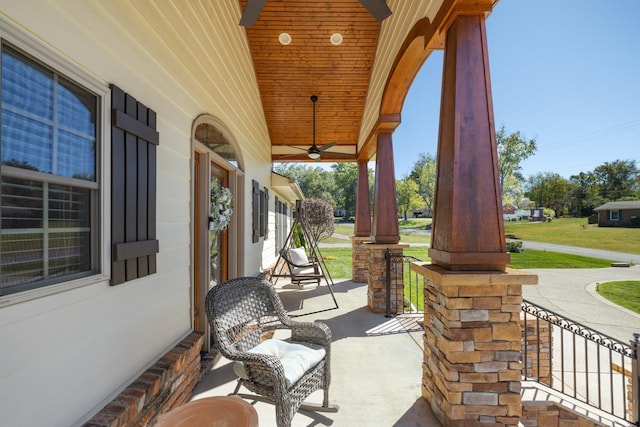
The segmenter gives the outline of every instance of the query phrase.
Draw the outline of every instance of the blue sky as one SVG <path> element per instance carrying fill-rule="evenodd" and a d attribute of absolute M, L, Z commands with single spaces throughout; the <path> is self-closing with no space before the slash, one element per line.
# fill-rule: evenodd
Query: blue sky
<path fill-rule="evenodd" d="M 508 134 L 518 131 L 527 139 L 536 138 L 538 146 L 537 153 L 522 163 L 525 177 L 541 172 L 555 172 L 566 178 L 581 171 L 590 171 L 606 161 L 634 159 L 640 168 L 640 26 L 637 21 L 640 11 L 640 0 L 500 0 L 487 21 L 488 50 L 496 129 L 504 125 Z M 436 154 L 442 66 L 442 52 L 436 52 L 429 57 L 413 83 L 404 105 L 401 124 L 393 134 L 395 171 L 398 179 L 408 174 L 419 153 Z"/>

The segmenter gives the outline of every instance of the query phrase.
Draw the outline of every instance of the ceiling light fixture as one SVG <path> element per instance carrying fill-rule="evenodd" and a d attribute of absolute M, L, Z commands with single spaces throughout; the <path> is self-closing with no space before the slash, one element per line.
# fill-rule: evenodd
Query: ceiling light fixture
<path fill-rule="evenodd" d="M 281 45 L 285 45 L 285 46 L 290 44 L 292 40 L 291 36 L 288 33 L 284 32 L 278 36 L 278 39 Z"/>
<path fill-rule="evenodd" d="M 314 145 L 308 149 L 308 157 L 311 159 L 316 160 L 320 158 L 321 154 L 321 153 L 318 147 Z"/>
<path fill-rule="evenodd" d="M 333 33 L 330 37 L 330 41 L 332 45 L 336 46 L 341 44 L 343 40 L 343 38 L 342 34 L 335 32 L 337 33 Z"/>

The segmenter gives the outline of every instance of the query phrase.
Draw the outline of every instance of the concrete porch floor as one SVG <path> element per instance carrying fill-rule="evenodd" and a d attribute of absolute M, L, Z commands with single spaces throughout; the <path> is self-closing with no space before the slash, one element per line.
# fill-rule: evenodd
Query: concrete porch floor
<path fill-rule="evenodd" d="M 402 427 L 406 426 L 437 427 L 441 425 L 421 395 L 423 333 L 417 321 L 422 320 L 422 316 L 387 318 L 382 314 L 372 313 L 367 306 L 367 284 L 348 281 L 338 281 L 333 288 L 339 308 L 336 308 L 326 285 L 319 286 L 307 285 L 302 290 L 280 279 L 276 286 L 287 311 L 301 321 L 321 320 L 331 328 L 333 337 L 331 366 L 332 380 L 329 396 L 331 404 L 337 404 L 340 408 L 337 413 L 328 413 L 300 411 L 294 416 L 292 426 L 361 426 Z M 222 358 L 207 374 L 194 390 L 192 400 L 213 396 L 223 396 L 232 393 L 237 382 L 229 361 Z M 251 402 L 257 410 L 261 427 L 276 426 L 274 405 L 261 402 Z M 322 404 L 322 390 L 312 394 L 307 401 Z M 241 389 L 240 393 L 247 393 L 247 389 Z"/>

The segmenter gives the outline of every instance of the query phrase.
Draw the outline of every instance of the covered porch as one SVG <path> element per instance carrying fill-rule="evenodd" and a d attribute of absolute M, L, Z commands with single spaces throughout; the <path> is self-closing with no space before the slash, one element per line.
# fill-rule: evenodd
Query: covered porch
<path fill-rule="evenodd" d="M 520 309 L 523 285 L 536 283 L 536 276 L 505 270 L 509 261 L 504 234 L 485 21 L 497 0 L 457 0 L 431 3 L 424 11 L 415 6 L 405 9 L 396 1 L 391 20 L 354 32 L 357 47 L 345 45 L 340 61 L 333 56 L 334 40 L 320 48 L 309 43 L 294 45 L 297 33 L 280 33 L 280 46 L 265 41 L 275 33 L 292 24 L 290 18 L 267 2 L 255 26 L 248 26 L 246 30 L 271 141 L 271 161 L 349 161 L 359 165 L 353 245 L 353 261 L 362 267 L 352 275 L 354 303 L 336 316 L 334 312 L 317 313 L 315 319 L 328 319 L 337 346 L 343 353 L 336 361 L 335 381 L 346 381 L 333 388 L 350 402 L 348 411 L 335 417 L 350 425 L 410 425 L 415 416 L 415 424 L 456 426 L 484 424 L 517 426 L 521 418 Z M 403 332 L 379 336 L 371 332 L 391 327 L 397 322 L 380 316 L 386 304 L 381 260 L 388 249 L 402 255 L 398 224 L 393 133 L 400 123 L 404 100 L 416 73 L 434 50 L 444 50 L 437 160 L 437 175 L 430 256 L 432 264 L 417 268 L 425 281 L 425 328 L 413 335 Z M 323 9 L 299 8 L 317 25 L 310 32 L 313 39 L 330 30 L 322 25 Z M 372 196 L 369 191 L 368 164 L 376 162 Z M 309 95 L 314 107 L 311 124 L 299 115 L 310 110 Z M 313 143 L 308 149 L 298 146 L 305 137 Z M 297 54 L 298 61 L 289 61 L 290 54 Z M 285 83 L 293 90 L 281 90 Z"/>

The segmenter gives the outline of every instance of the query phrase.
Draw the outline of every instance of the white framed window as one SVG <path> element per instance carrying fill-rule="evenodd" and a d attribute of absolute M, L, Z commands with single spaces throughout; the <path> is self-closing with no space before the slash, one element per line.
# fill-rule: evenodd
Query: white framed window
<path fill-rule="evenodd" d="M 609 213 L 610 218 L 608 218 L 612 221 L 616 221 L 620 220 L 620 211 L 618 210 L 610 210 Z"/>
<path fill-rule="evenodd" d="M 78 79 L 82 72 L 73 68 L 57 55 L 44 53 L 43 47 L 16 30 L 4 27 L 0 35 L 0 238 L 0 305 L 4 296 L 48 288 L 60 291 L 62 283 L 71 283 L 70 288 L 96 281 L 81 279 L 101 274 L 103 270 L 102 254 L 105 237 L 100 221 L 104 211 L 101 178 L 104 101 L 107 86 L 89 77 Z"/>

